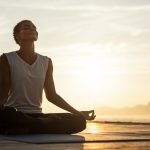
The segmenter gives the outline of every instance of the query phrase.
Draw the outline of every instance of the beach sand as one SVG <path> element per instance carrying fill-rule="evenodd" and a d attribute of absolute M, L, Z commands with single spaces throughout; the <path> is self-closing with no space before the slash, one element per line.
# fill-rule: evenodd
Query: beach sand
<path fill-rule="evenodd" d="M 109 123 L 103 122 L 88 122 L 87 129 L 77 135 L 79 135 L 84 136 L 87 141 L 88 142 L 82 143 L 71 143 L 51 144 L 32 144 L 20 142 L 12 141 L 1 140 L 0 143 L 0 150 L 31 150 L 29 149 L 36 150 L 101 150 L 99 149 L 106 150 L 118 150 L 122 149 L 129 150 L 149 150 L 150 148 L 150 124 L 136 123 L 125 123 L 113 122 Z"/>

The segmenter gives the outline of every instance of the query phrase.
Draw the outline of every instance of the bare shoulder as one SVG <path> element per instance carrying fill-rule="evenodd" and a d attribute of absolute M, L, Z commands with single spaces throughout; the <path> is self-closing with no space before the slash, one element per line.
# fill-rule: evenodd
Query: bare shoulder
<path fill-rule="evenodd" d="M 52 59 L 49 57 L 47 57 L 48 61 L 48 63 L 52 63 Z"/>
<path fill-rule="evenodd" d="M 47 56 L 48 60 L 48 71 L 52 71 L 53 70 L 53 66 L 52 59 L 48 57 Z"/>
<path fill-rule="evenodd" d="M 40 56 L 42 57 L 40 58 L 42 58 L 47 61 L 48 61 L 48 68 L 49 70 L 52 66 L 52 59 L 49 57 L 45 55 L 41 55 L 42 54 L 36 53 Z"/>

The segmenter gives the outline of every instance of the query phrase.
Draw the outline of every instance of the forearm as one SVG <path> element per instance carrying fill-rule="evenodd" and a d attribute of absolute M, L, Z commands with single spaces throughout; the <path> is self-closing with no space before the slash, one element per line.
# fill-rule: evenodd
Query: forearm
<path fill-rule="evenodd" d="M 69 104 L 61 97 L 57 94 L 56 95 L 50 98 L 48 98 L 48 100 L 57 106 L 61 108 L 74 114 L 76 114 L 81 115 L 79 111 L 74 108 Z"/>

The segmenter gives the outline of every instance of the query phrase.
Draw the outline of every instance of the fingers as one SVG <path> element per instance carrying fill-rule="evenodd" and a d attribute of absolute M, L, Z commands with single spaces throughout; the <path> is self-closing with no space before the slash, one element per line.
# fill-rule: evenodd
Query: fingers
<path fill-rule="evenodd" d="M 87 112 L 92 113 L 95 112 L 93 111 L 95 110 L 91 110 Z"/>
<path fill-rule="evenodd" d="M 94 115 L 92 119 L 93 121 L 95 119 L 96 115 Z"/>
<path fill-rule="evenodd" d="M 89 116 L 89 120 L 94 120 L 96 116 L 94 110 L 90 110 L 89 112 L 88 110 Z M 91 115 L 90 116 L 90 114 L 91 114 Z"/>
<path fill-rule="evenodd" d="M 90 114 L 92 115 L 90 116 L 94 116 L 95 114 L 94 110 L 90 110 L 89 113 Z"/>
<path fill-rule="evenodd" d="M 96 116 L 94 110 L 89 110 L 91 111 L 81 111 L 84 115 L 87 121 L 88 120 L 94 120 Z"/>
<path fill-rule="evenodd" d="M 89 119 L 91 120 L 94 120 L 96 116 L 97 115 L 92 115 L 92 117 L 91 115 Z"/>

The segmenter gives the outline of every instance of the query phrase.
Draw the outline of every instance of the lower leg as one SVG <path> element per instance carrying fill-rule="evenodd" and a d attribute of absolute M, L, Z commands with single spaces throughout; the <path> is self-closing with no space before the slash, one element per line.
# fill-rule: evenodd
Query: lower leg
<path fill-rule="evenodd" d="M 63 134 L 71 134 L 79 132 L 85 129 L 86 127 L 86 120 L 80 116 L 68 113 L 47 114 L 41 114 L 40 116 L 36 115 L 28 115 L 21 112 L 14 110 L 16 109 L 10 108 L 12 109 L 6 109 L 2 111 L 0 111 L 0 121 L 2 124 L 4 131 L 8 131 L 10 129 L 14 129 L 20 132 L 23 129 L 27 129 L 29 133 L 44 133 Z"/>
<path fill-rule="evenodd" d="M 42 115 L 46 118 L 43 119 L 44 129 L 42 132 L 57 134 L 71 134 L 75 133 L 80 132 L 86 128 L 86 120 L 84 118 L 77 115 L 72 114 L 68 113 L 58 113 L 56 114 L 46 114 Z"/>

